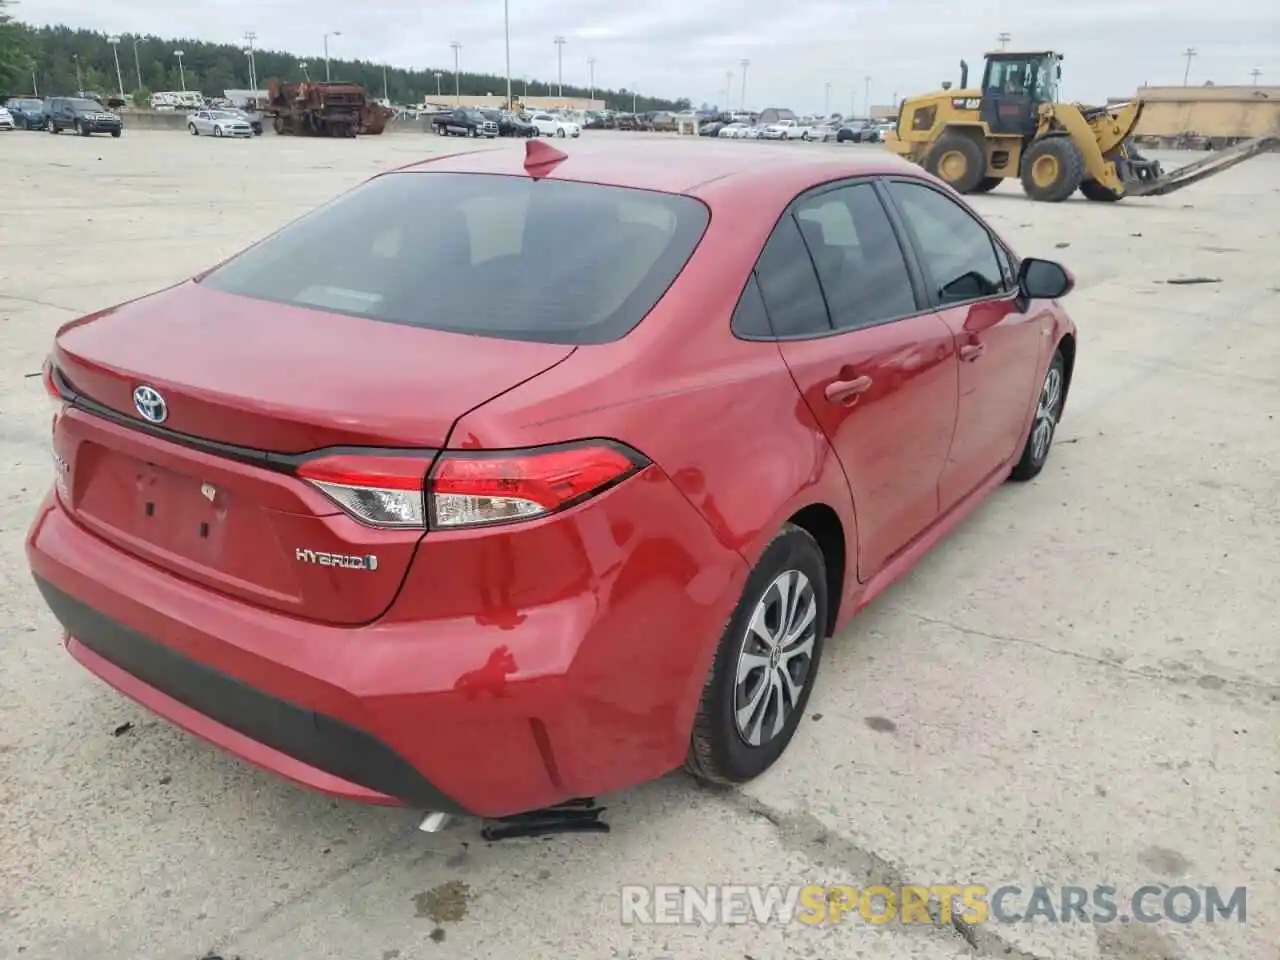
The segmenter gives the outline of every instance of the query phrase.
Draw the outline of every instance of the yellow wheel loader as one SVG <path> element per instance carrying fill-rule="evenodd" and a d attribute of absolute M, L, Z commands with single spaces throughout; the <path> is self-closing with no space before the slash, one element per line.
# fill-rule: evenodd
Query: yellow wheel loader
<path fill-rule="evenodd" d="M 1275 146 L 1277 137 L 1258 137 L 1166 175 L 1158 162 L 1142 157 L 1129 141 L 1144 107 L 1140 100 L 1107 107 L 1092 107 L 1058 101 L 1062 55 L 1051 51 L 987 53 L 980 87 L 968 88 L 968 65 L 961 60 L 960 90 L 945 82 L 941 91 L 904 100 L 899 107 L 896 129 L 886 137 L 886 146 L 893 152 L 923 167 L 963 194 L 989 192 L 1007 178 L 1019 178 L 1026 194 L 1036 201 L 1061 202 L 1078 190 L 1089 200 L 1112 203 L 1124 197 L 1166 194 L 1211 176 Z"/>

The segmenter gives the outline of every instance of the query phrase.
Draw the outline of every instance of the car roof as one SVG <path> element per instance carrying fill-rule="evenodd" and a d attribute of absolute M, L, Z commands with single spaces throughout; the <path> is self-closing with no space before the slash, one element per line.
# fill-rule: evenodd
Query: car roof
<path fill-rule="evenodd" d="M 566 146 L 567 158 L 542 176 L 546 179 L 577 181 L 706 197 L 711 193 L 722 194 L 726 189 L 760 197 L 782 193 L 789 197 L 808 187 L 837 179 L 874 175 L 922 176 L 921 168 L 893 155 L 859 156 L 823 151 L 801 151 L 790 145 L 769 146 L 766 143 L 748 151 L 695 139 L 654 141 L 618 140 L 610 142 L 604 138 Z M 524 150 L 505 146 L 431 158 L 394 172 L 435 172 L 524 175 Z"/>

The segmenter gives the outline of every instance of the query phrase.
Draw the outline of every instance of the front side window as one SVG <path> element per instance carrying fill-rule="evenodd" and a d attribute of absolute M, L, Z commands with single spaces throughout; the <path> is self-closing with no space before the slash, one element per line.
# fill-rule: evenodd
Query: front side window
<path fill-rule="evenodd" d="M 604 343 L 623 336 L 647 315 L 681 271 L 703 235 L 710 217 L 704 205 L 693 198 L 649 191 L 528 177 L 410 171 L 378 177 L 292 224 L 206 275 L 201 282 L 220 291 L 263 300 L 440 330 L 538 342 L 572 344 Z"/>
<path fill-rule="evenodd" d="M 932 284 L 932 295 L 941 306 L 998 295 L 1005 291 L 1004 279 L 991 237 L 985 226 L 961 206 L 940 192 L 927 186 L 893 180 L 888 187 L 914 240 Z"/>

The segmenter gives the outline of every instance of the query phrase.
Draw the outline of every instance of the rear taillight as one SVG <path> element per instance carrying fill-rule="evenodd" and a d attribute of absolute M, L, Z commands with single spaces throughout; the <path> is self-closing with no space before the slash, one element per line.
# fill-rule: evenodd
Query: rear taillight
<path fill-rule="evenodd" d="M 604 440 L 545 448 L 514 451 L 447 451 L 438 455 L 428 476 L 424 458 L 368 455 L 333 455 L 305 461 L 296 473 L 326 495 L 352 517 L 370 526 L 394 528 L 456 528 L 532 519 L 570 507 L 605 491 L 643 468 L 649 461 L 630 449 Z"/>
<path fill-rule="evenodd" d="M 600 441 L 542 449 L 493 453 L 445 452 L 432 469 L 428 487 L 433 527 L 453 528 L 528 519 L 561 510 L 603 492 L 641 469 L 647 462 L 640 455 L 620 445 Z"/>
<path fill-rule="evenodd" d="M 67 404 L 67 400 L 63 395 L 56 381 L 54 367 L 51 360 L 46 359 L 42 369 L 42 382 L 46 393 L 49 398 L 56 419 L 57 415 L 61 414 Z"/>
<path fill-rule="evenodd" d="M 429 460 L 417 457 L 332 455 L 305 462 L 297 468 L 297 474 L 317 488 L 355 519 L 372 526 L 399 528 L 422 528 L 425 524 L 425 511 L 423 487 Z"/>

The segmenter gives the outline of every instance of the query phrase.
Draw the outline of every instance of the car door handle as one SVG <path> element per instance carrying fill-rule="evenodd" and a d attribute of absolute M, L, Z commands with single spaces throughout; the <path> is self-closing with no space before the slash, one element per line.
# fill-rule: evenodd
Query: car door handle
<path fill-rule="evenodd" d="M 827 400 L 836 403 L 849 403 L 870 389 L 873 383 L 872 378 L 866 375 L 847 380 L 839 379 L 832 381 L 825 386 L 824 393 Z"/>
<path fill-rule="evenodd" d="M 971 362 L 979 358 L 985 351 L 985 345 L 980 343 L 969 343 L 961 346 L 959 350 L 959 357 L 962 361 Z"/>

